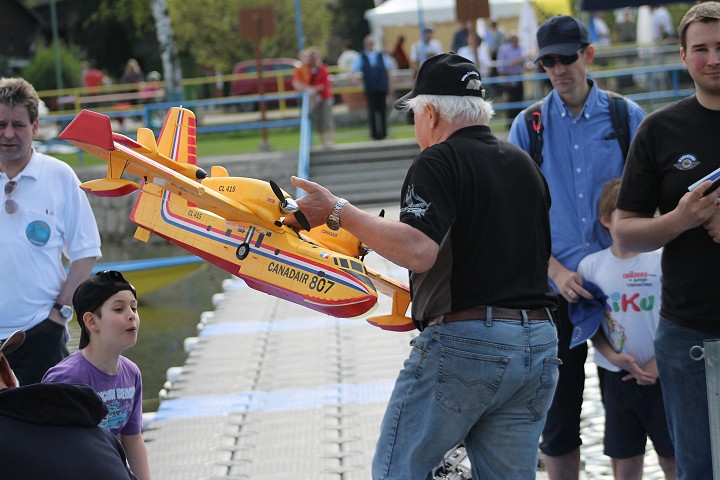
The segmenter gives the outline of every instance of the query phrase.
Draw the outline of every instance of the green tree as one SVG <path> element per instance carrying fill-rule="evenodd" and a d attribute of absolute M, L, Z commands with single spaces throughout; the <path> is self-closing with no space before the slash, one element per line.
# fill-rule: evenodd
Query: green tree
<path fill-rule="evenodd" d="M 374 0 L 337 0 L 332 7 L 333 13 L 333 36 L 340 39 L 349 40 L 354 49 L 361 50 L 363 47 L 363 39 L 369 32 L 369 26 L 364 16 L 365 11 L 375 7 Z"/>
<path fill-rule="evenodd" d="M 153 38 L 155 33 L 152 14 L 147 0 L 105 0 L 89 2 L 85 0 L 69 0 L 69 8 L 76 20 L 69 29 L 73 42 L 83 48 L 84 58 L 95 61 L 96 65 L 107 74 L 117 79 L 122 73 L 126 60 L 132 57 L 137 58 L 143 56 L 136 49 L 137 41 L 148 37 Z M 147 59 L 140 64 L 148 64 Z M 159 63 L 159 55 L 157 60 L 152 63 Z"/>
<path fill-rule="evenodd" d="M 193 58 L 197 64 L 203 64 L 228 73 L 237 61 L 255 58 L 253 41 L 241 39 L 239 35 L 239 9 L 270 5 L 274 7 L 276 32 L 274 36 L 264 38 L 260 45 L 263 57 L 298 57 L 298 46 L 295 13 L 295 0 L 167 0 L 168 7 L 178 51 Z M 333 13 L 343 15 L 342 29 L 351 32 L 358 28 L 362 33 L 351 34 L 361 40 L 367 29 L 366 21 L 357 22 L 367 8 L 372 8 L 373 0 L 358 0 L 357 5 L 351 0 L 300 0 L 300 5 L 305 46 L 316 45 L 322 49 L 326 48 L 333 24 L 337 32 L 339 28 L 333 19 Z M 109 24 L 125 25 L 138 38 L 155 34 L 155 24 L 148 0 L 100 0 L 96 3 L 79 0 L 71 0 L 83 13 L 82 31 L 94 31 L 95 38 L 102 38 L 97 30 Z M 88 50 L 94 43 L 88 39 Z M 99 54 L 96 60 L 100 61 L 103 55 Z M 333 8 L 340 2 L 341 8 Z"/>
<path fill-rule="evenodd" d="M 239 9 L 244 8 L 273 5 L 275 17 L 275 35 L 262 39 L 261 50 L 264 57 L 298 57 L 298 48 L 294 0 L 286 0 L 271 3 L 266 0 L 167 0 L 175 32 L 175 37 L 179 50 L 190 54 L 197 63 L 211 66 L 221 71 L 230 71 L 233 65 L 240 61 L 254 58 L 254 43 L 250 40 L 241 39 L 239 35 Z M 301 14 L 305 46 L 316 45 L 325 48 L 331 29 L 331 12 L 327 5 L 327 0 L 301 0 Z"/>
<path fill-rule="evenodd" d="M 33 85 L 38 90 L 48 90 L 57 89 L 55 70 L 55 52 L 53 46 L 39 48 L 36 54 L 29 65 L 22 71 L 21 76 Z M 68 47 L 61 43 L 59 47 L 63 86 L 66 88 L 78 87 L 82 85 L 81 74 L 82 69 L 80 61 L 75 54 Z"/>

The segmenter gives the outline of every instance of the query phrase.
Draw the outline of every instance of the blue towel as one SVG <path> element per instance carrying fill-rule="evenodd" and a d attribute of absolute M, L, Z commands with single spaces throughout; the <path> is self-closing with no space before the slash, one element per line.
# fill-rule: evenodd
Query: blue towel
<path fill-rule="evenodd" d="M 593 299 L 587 299 L 580 296 L 578 302 L 568 304 L 569 316 L 574 327 L 571 338 L 570 348 L 573 348 L 584 343 L 595 335 L 605 316 L 605 312 L 608 307 L 606 302 L 608 298 L 599 287 L 590 281 L 584 280 L 583 287 L 593 295 Z"/>

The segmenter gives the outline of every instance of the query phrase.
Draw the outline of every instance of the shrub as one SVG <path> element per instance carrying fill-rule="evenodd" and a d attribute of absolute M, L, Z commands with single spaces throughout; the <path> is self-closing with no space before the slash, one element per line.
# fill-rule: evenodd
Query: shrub
<path fill-rule="evenodd" d="M 23 70 L 21 75 L 39 91 L 57 89 L 55 66 L 55 48 L 51 45 L 46 47 L 39 48 L 36 54 L 29 65 Z M 59 50 L 62 75 L 63 88 L 70 88 L 82 86 L 82 71 L 81 62 L 73 52 L 61 42 Z"/>

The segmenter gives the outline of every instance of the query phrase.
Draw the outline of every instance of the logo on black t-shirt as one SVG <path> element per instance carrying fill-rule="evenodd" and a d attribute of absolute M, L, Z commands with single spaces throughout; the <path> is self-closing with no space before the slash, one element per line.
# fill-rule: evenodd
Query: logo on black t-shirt
<path fill-rule="evenodd" d="M 426 213 L 428 209 L 431 204 L 427 202 L 419 196 L 415 194 L 414 189 L 414 185 L 410 185 L 410 186 L 405 197 L 405 202 L 406 206 L 402 208 L 402 212 L 407 213 L 412 213 L 415 217 L 419 219 L 423 217 Z"/>
<path fill-rule="evenodd" d="M 689 170 L 695 167 L 700 163 L 693 154 L 684 154 L 675 162 L 674 167 L 679 170 Z"/>

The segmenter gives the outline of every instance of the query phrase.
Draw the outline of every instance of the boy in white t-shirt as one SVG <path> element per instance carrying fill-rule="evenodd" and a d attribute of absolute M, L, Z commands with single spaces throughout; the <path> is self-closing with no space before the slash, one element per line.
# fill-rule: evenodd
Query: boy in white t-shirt
<path fill-rule="evenodd" d="M 601 329 L 586 329 L 588 337 L 597 331 L 592 338 L 606 417 L 605 424 L 604 453 L 611 457 L 615 480 L 641 479 L 647 436 L 651 438 L 667 480 L 676 479 L 674 451 L 669 435 L 656 363 L 653 343 L 659 318 L 661 283 L 661 250 L 643 253 L 622 251 L 614 241 L 609 248 L 587 256 L 580 262 L 578 271 L 584 278 L 598 286 L 608 296 Z M 614 238 L 614 207 L 620 186 L 620 178 L 607 182 L 600 194 L 598 215 L 601 223 Z"/>

